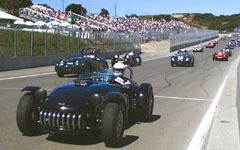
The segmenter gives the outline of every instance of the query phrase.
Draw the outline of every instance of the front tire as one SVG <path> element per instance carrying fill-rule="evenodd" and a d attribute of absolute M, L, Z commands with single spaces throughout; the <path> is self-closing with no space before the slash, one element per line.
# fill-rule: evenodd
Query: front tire
<path fill-rule="evenodd" d="M 37 106 L 38 106 L 37 102 L 31 94 L 27 93 L 28 94 L 24 94 L 20 100 L 19 104 L 18 104 L 16 117 L 17 123 L 17 125 L 20 131 L 25 135 L 33 135 L 37 134 L 37 133 L 39 129 L 39 125 L 37 122 L 38 119 L 37 114 Z"/>
<path fill-rule="evenodd" d="M 136 59 L 138 66 L 140 66 L 142 62 L 142 61 L 141 57 L 137 57 Z"/>
<path fill-rule="evenodd" d="M 57 72 L 58 77 L 62 77 L 60 78 L 64 77 L 64 74 L 59 72 Z"/>
<path fill-rule="evenodd" d="M 123 105 L 122 104 L 114 103 L 107 103 L 104 110 L 102 121 L 102 131 L 101 131 L 103 142 L 104 140 L 105 145 L 110 147 L 115 145 L 119 143 L 122 138 L 124 131 L 124 127 L 125 121 L 124 123 L 125 117 L 125 109 Z"/>
<path fill-rule="evenodd" d="M 152 118 L 153 108 L 154 104 L 154 100 L 153 91 L 151 87 L 148 92 L 146 103 L 145 108 L 140 112 L 139 117 L 140 115 L 140 119 L 141 121 L 145 121 L 147 122 L 151 120 Z"/>

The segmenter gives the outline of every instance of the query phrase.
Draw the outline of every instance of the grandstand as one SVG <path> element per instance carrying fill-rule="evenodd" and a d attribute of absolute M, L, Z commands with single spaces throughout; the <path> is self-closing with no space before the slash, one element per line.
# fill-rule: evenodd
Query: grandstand
<path fill-rule="evenodd" d="M 178 21 L 171 20 L 169 22 L 163 19 L 159 20 L 145 20 L 138 17 L 117 17 L 103 16 L 96 14 L 92 14 L 84 16 L 73 12 L 63 12 L 59 11 L 55 12 L 55 11 L 45 7 L 36 5 L 26 8 L 20 8 L 19 11 L 20 17 L 25 18 L 34 22 L 41 20 L 47 23 L 52 21 L 65 22 L 79 26 L 80 30 L 84 31 L 87 30 L 91 31 L 92 30 L 100 31 L 117 32 L 132 33 L 147 34 L 152 31 L 162 33 L 169 33 L 167 34 L 174 33 L 187 32 L 192 31 L 190 32 L 195 32 L 196 28 L 193 28 L 182 22 Z"/>

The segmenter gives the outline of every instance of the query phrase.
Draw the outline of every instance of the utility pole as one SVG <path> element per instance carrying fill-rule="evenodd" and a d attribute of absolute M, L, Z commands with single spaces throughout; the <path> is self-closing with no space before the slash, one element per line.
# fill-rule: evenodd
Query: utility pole
<path fill-rule="evenodd" d="M 115 16 L 116 18 L 117 16 L 117 3 L 114 3 Z"/>
<path fill-rule="evenodd" d="M 62 0 L 62 1 L 63 13 L 65 11 L 64 8 L 64 0 Z"/>

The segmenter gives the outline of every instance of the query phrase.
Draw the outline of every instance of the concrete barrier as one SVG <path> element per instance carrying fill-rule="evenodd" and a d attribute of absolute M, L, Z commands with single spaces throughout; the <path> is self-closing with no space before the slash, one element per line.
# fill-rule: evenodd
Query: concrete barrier
<path fill-rule="evenodd" d="M 35 56 L 33 57 L 12 58 L 0 58 L 0 71 L 4 71 L 21 69 L 28 68 L 40 67 L 53 65 L 58 61 L 64 58 L 68 58 L 70 56 Z M 125 52 L 127 51 L 118 51 L 114 52 L 107 52 L 101 53 L 101 57 L 106 58 L 104 59 L 108 59 L 110 58 L 116 54 L 120 54 Z M 137 53 L 141 53 L 141 49 L 137 49 L 135 50 Z"/>
<path fill-rule="evenodd" d="M 170 52 L 171 52 L 181 49 L 195 45 L 208 41 L 219 37 L 217 36 L 213 36 L 215 37 L 208 38 L 206 39 L 193 42 L 182 44 L 174 46 L 171 46 L 170 48 Z"/>

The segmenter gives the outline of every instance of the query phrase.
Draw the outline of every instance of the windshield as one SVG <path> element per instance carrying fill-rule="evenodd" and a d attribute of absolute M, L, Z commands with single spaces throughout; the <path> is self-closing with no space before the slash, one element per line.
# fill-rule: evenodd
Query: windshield
<path fill-rule="evenodd" d="M 80 74 L 79 79 L 82 80 L 91 80 L 99 82 L 108 82 L 112 81 L 113 77 L 114 77 L 112 73 L 108 71 L 110 70 L 108 69 L 105 70 L 101 72 L 84 72 Z"/>

